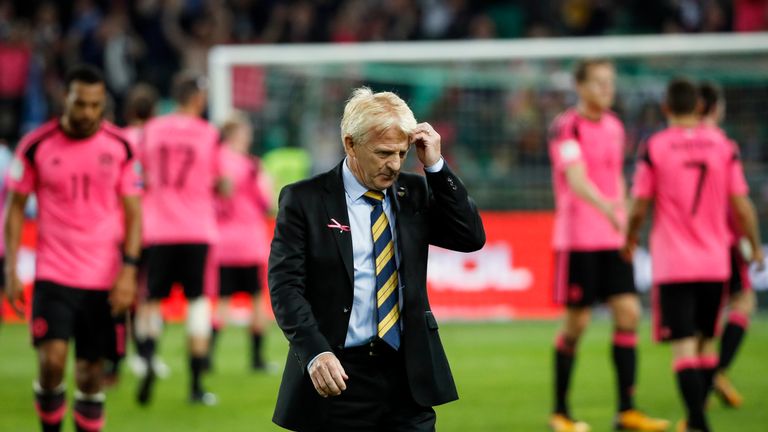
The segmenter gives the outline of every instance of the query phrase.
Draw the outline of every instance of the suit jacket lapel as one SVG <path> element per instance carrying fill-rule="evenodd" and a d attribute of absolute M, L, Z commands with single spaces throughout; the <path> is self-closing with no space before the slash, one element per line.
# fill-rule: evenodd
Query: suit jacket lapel
<path fill-rule="evenodd" d="M 392 207 L 392 211 L 395 215 L 395 231 L 397 235 L 396 247 L 397 247 L 399 254 L 398 271 L 400 283 L 403 288 L 402 296 L 406 296 L 408 291 L 405 287 L 405 271 L 407 260 L 405 254 L 403 231 L 403 219 L 407 217 L 407 212 L 401 211 L 404 204 L 407 204 L 407 189 L 396 182 L 389 188 L 388 193 Z M 405 308 L 406 302 L 402 301 L 403 309 Z"/>
<path fill-rule="evenodd" d="M 333 218 L 342 225 L 350 225 L 345 193 L 342 177 L 342 166 L 340 163 L 335 169 L 327 173 L 327 179 L 325 187 L 325 197 L 324 202 L 328 224 Z M 354 287 L 353 262 L 353 251 L 351 234 L 347 231 L 335 230 L 334 235 L 335 241 L 347 272 L 347 275 L 350 282 L 350 286 Z"/>

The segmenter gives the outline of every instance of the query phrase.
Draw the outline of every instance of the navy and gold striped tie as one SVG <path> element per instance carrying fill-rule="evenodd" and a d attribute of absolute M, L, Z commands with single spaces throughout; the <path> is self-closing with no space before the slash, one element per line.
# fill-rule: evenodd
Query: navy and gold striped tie
<path fill-rule="evenodd" d="M 377 191 L 368 191 L 363 195 L 365 200 L 372 205 L 371 218 L 371 226 L 374 248 L 376 283 L 378 337 L 397 351 L 400 345 L 400 319 L 398 283 L 398 276 L 395 255 L 394 243 L 388 219 L 383 209 L 384 193 Z"/>

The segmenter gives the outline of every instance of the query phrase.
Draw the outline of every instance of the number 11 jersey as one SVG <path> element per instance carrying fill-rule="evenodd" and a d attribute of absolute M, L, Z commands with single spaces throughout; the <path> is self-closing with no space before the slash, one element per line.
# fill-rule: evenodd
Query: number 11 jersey
<path fill-rule="evenodd" d="M 218 175 L 218 159 L 219 135 L 217 129 L 202 118 L 175 113 L 155 118 L 148 122 L 144 129 L 141 155 L 145 176 L 144 213 L 144 239 L 148 245 L 172 244 L 213 243 L 216 239 L 217 233 L 214 204 L 215 182 Z"/>
<path fill-rule="evenodd" d="M 84 138 L 73 138 L 65 134 L 58 120 L 52 120 L 24 137 L 16 150 L 16 156 L 9 171 L 9 190 L 22 194 L 36 193 L 38 205 L 38 236 L 36 248 L 36 278 L 79 289 L 108 290 L 114 283 L 120 267 L 120 246 L 124 237 L 122 197 L 140 195 L 139 169 L 130 146 L 115 126 L 103 120 L 94 135 Z"/>
<path fill-rule="evenodd" d="M 652 136 L 639 156 L 632 192 L 634 197 L 654 200 L 654 215 L 650 241 L 654 283 L 707 282 L 725 281 L 730 275 L 730 261 L 729 257 L 730 235 L 727 220 L 730 196 L 748 194 L 748 189 L 736 146 L 716 128 L 701 126 L 692 128 L 671 127 Z"/>

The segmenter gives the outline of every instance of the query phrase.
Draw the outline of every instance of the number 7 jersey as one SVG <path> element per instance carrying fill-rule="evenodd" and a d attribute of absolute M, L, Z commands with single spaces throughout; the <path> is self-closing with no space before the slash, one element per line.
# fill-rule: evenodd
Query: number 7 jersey
<path fill-rule="evenodd" d="M 652 136 L 640 155 L 635 175 L 632 193 L 634 197 L 654 200 L 654 214 L 650 242 L 653 270 L 654 283 L 725 281 L 730 275 L 730 262 L 729 257 L 730 235 L 727 220 L 730 196 L 746 195 L 748 190 L 737 148 L 718 128 L 705 126 L 692 128 L 670 127 Z"/>
<path fill-rule="evenodd" d="M 145 183 L 144 206 L 144 239 L 148 245 L 169 244 L 211 243 L 216 240 L 217 232 L 214 203 L 215 183 L 218 173 L 219 134 L 215 127 L 201 118 L 175 113 L 155 118 L 146 124 L 140 148 Z"/>

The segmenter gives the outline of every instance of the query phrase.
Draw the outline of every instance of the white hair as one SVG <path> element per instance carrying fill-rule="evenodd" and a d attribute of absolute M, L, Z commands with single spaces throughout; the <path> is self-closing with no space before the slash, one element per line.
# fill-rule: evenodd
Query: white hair
<path fill-rule="evenodd" d="M 350 137 L 354 143 L 367 143 L 375 135 L 381 134 L 394 127 L 401 131 L 404 135 L 408 136 L 417 124 L 413 113 L 406 103 L 397 94 L 390 92 L 384 92 L 374 93 L 369 87 L 361 87 L 354 90 L 346 104 L 341 122 L 341 137 L 343 143 L 346 137 Z"/>

